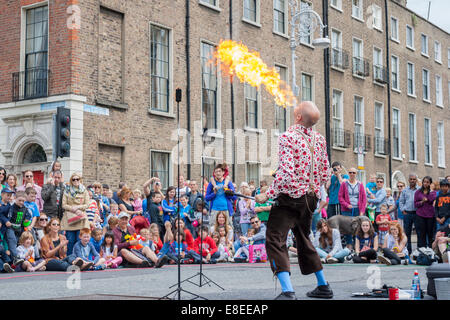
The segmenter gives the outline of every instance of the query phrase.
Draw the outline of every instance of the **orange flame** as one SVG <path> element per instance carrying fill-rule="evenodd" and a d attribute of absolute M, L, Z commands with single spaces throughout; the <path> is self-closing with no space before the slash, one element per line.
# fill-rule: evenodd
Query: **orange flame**
<path fill-rule="evenodd" d="M 280 79 L 280 75 L 275 68 L 269 68 L 260 57 L 259 52 L 250 52 L 248 48 L 244 45 L 231 40 L 225 40 L 220 42 L 215 55 L 218 60 L 223 71 L 231 75 L 235 74 L 241 82 L 246 82 L 252 86 L 259 88 L 263 83 L 268 92 L 274 97 L 276 104 L 284 107 L 297 105 L 297 101 L 295 96 L 286 82 Z"/>

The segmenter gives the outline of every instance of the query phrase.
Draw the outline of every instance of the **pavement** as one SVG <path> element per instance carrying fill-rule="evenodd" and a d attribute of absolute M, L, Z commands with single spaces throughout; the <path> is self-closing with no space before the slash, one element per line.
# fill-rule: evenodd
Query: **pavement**
<path fill-rule="evenodd" d="M 178 299 L 178 265 L 167 265 L 159 269 L 150 268 L 142 269 L 137 268 L 129 269 L 124 268 L 70 273 L 49 271 L 29 273 L 25 272 L 8 274 L 0 273 L 0 300 L 38 300 L 42 299 L 75 300 L 109 300 Z M 181 300 L 201 299 L 216 300 L 271 300 L 281 292 L 280 286 L 273 276 L 268 263 L 219 263 L 202 266 L 202 286 L 200 286 L 199 265 L 182 265 L 180 269 L 180 280 L 191 279 L 181 283 Z M 354 292 L 369 292 L 386 284 L 404 289 L 410 288 L 414 271 L 418 269 L 422 290 L 427 288 L 426 267 L 414 265 L 404 265 L 390 266 L 379 264 L 362 264 L 345 263 L 341 264 L 324 264 L 324 273 L 334 293 L 334 300 L 362 300 L 375 298 L 361 298 L 351 297 Z M 305 293 L 315 288 L 316 280 L 314 275 L 302 276 L 294 257 L 291 261 L 291 279 L 298 299 L 311 300 Z M 427 295 L 425 299 L 434 299 Z"/>

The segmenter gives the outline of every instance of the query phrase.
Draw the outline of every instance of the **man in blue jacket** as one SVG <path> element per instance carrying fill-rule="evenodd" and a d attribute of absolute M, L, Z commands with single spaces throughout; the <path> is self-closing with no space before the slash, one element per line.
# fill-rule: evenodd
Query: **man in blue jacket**
<path fill-rule="evenodd" d="M 230 181 L 227 186 L 225 186 L 224 169 L 222 164 L 217 164 L 214 170 L 214 177 L 216 185 L 214 188 L 211 182 L 208 185 L 205 197 L 205 200 L 211 202 L 209 203 L 211 219 L 210 217 L 211 224 L 215 222 L 216 216 L 219 212 L 224 212 L 228 213 L 228 223 L 232 224 L 231 218 L 234 212 L 232 203 L 238 198 L 234 195 L 229 195 L 225 193 L 226 189 L 230 189 L 234 193 L 235 189 L 232 182 Z"/>

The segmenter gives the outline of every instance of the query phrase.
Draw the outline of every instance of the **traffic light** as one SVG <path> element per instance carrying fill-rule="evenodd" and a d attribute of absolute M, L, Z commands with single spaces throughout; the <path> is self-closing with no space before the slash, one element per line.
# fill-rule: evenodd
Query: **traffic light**
<path fill-rule="evenodd" d="M 62 107 L 58 107 L 56 117 L 56 156 L 61 158 L 66 157 L 70 157 L 70 137 L 71 133 L 70 128 L 71 119 L 70 114 L 70 109 Z"/>

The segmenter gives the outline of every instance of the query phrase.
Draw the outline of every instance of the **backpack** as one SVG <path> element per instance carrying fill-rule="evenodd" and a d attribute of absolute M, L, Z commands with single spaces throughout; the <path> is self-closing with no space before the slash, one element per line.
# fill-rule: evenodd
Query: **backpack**
<path fill-rule="evenodd" d="M 249 248 L 249 261 L 250 263 L 261 262 L 266 262 L 267 260 L 267 255 L 265 247 L 265 244 L 257 244 L 255 245 L 250 245 Z"/>
<path fill-rule="evenodd" d="M 429 266 L 433 264 L 433 262 L 437 262 L 437 258 L 435 254 L 432 249 L 428 248 L 419 248 L 414 251 L 413 255 L 416 259 L 416 264 L 419 265 Z"/>

